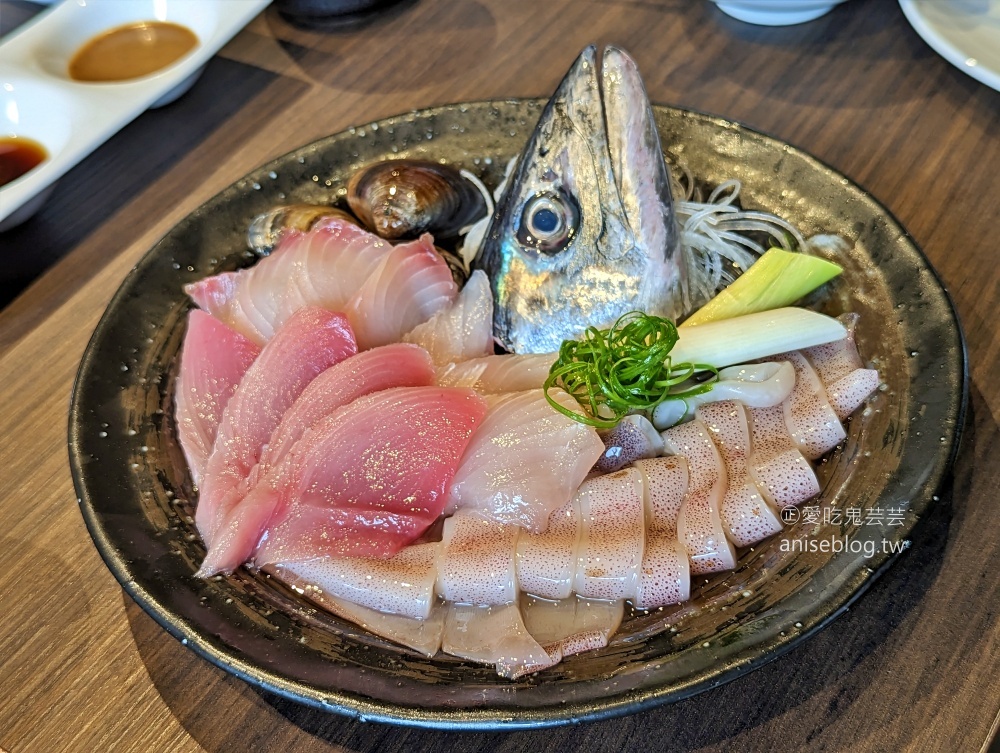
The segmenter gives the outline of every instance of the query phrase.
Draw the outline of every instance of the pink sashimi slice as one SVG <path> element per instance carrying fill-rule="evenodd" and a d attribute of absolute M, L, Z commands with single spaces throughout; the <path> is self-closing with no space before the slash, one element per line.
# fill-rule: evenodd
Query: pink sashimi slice
<path fill-rule="evenodd" d="M 440 366 L 494 354 L 493 329 L 493 303 L 492 292 L 488 278 L 482 270 L 475 269 L 451 306 L 438 312 L 427 321 L 418 325 L 402 337 L 404 341 L 416 344 L 426 349 L 435 363 Z"/>
<path fill-rule="evenodd" d="M 254 488 L 243 504 L 269 504 L 276 511 L 252 558 L 257 566 L 275 563 L 287 564 L 328 556 L 389 558 L 422 534 L 442 513 L 447 489 L 472 434 L 486 415 L 486 401 L 471 390 L 434 387 L 393 388 L 361 397 L 322 420 L 297 443 L 278 468 Z"/>
<path fill-rule="evenodd" d="M 434 248 L 431 236 L 425 234 L 416 241 L 395 246 L 381 261 L 347 303 L 344 310 L 356 334 L 360 350 L 400 341 L 403 335 L 452 304 L 458 291 L 446 262 Z"/>
<path fill-rule="evenodd" d="M 271 436 L 256 467 L 248 474 L 235 494 L 241 501 L 233 505 L 220 525 L 199 572 L 202 576 L 232 571 L 249 558 L 274 512 L 267 504 L 243 504 L 252 488 L 278 466 L 300 438 L 323 418 L 364 395 L 395 387 L 431 386 L 434 380 L 434 368 L 429 356 L 422 348 L 408 344 L 393 344 L 359 353 L 334 365 L 315 378 L 306 388 L 285 414 Z M 254 498 L 258 501 L 277 501 L 276 496 Z"/>
<path fill-rule="evenodd" d="M 500 522 L 520 526 L 539 533 L 547 526 L 550 514 L 568 502 L 604 449 L 604 445 L 594 429 L 568 418 L 551 407 L 540 389 L 496 398 L 486 418 L 471 441 L 451 486 L 447 511 L 452 512 L 459 509 L 475 510 Z M 553 390 L 550 394 L 561 404 L 574 409 L 579 407 L 574 398 L 561 390 Z"/>
<path fill-rule="evenodd" d="M 207 545 L 211 548 L 215 535 L 232 505 L 239 501 L 238 491 L 242 482 L 259 462 L 264 446 L 288 409 L 312 380 L 321 372 L 356 352 L 356 345 L 346 318 L 312 306 L 297 311 L 266 346 L 247 371 L 225 409 L 212 452 L 206 465 L 196 510 L 196 524 Z"/>
<path fill-rule="evenodd" d="M 181 350 L 180 363 L 175 392 L 175 418 L 179 442 L 185 455 L 195 486 L 200 485 L 203 472 L 214 444 L 224 410 L 247 370 L 260 353 L 258 346 L 205 312 L 195 309 L 189 313 L 187 328 Z"/>
<path fill-rule="evenodd" d="M 346 221 L 330 218 L 306 233 L 290 232 L 284 236 L 275 250 L 252 267 L 207 278 L 185 286 L 185 291 L 197 305 L 258 344 L 266 343 L 295 311 L 307 305 L 317 306 L 331 311 L 341 311 L 357 290 L 394 248 L 388 242 Z"/>
<path fill-rule="evenodd" d="M 550 369 L 558 354 L 553 353 L 541 354 L 514 354 L 490 355 L 447 365 L 439 369 L 438 383 L 443 386 L 470 387 L 482 394 L 496 394 L 518 392 L 542 388 L 549 374 Z"/>
<path fill-rule="evenodd" d="M 737 401 L 726 400 L 697 407 L 696 416 L 708 428 L 725 464 L 728 483 L 721 507 L 721 517 L 727 535 L 736 547 L 748 546 L 783 530 L 781 520 L 760 492 L 748 469 L 748 457 L 751 452 L 749 427 L 745 407 Z"/>
<path fill-rule="evenodd" d="M 689 471 L 689 484 L 678 520 L 678 534 L 689 555 L 691 574 L 702 574 L 733 569 L 736 563 L 735 550 L 725 535 L 721 519 L 721 506 L 727 484 L 725 467 L 705 425 L 696 419 L 662 432 L 667 451 L 686 458 Z"/>

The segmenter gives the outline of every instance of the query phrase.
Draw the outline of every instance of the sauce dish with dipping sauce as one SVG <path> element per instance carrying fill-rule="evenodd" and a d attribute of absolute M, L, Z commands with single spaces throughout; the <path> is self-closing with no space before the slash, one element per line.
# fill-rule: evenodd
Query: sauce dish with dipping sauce
<path fill-rule="evenodd" d="M 40 14 L 0 44 L 0 139 L 33 140 L 44 150 L 40 163 L 0 187 L 0 232 L 26 220 L 40 207 L 56 180 L 117 131 L 148 108 L 168 104 L 191 88 L 209 58 L 268 4 L 270 0 L 82 0 L 66 0 Z"/>

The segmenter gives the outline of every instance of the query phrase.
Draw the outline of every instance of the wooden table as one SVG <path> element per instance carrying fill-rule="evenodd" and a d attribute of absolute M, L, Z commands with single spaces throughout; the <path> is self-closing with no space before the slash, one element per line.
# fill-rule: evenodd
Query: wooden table
<path fill-rule="evenodd" d="M 706 2 L 671 0 L 422 0 L 354 31 L 323 33 L 294 29 L 269 8 L 214 57 L 196 87 L 174 105 L 141 115 L 69 174 L 41 215 L 0 237 L 0 264 L 7 280 L 60 260 L 0 314 L 0 547 L 8 566 L 0 574 L 0 749 L 12 753 L 68 751 L 575 750 L 790 751 L 979 751 L 995 728 L 1000 699 L 1000 541 L 998 435 L 1000 353 L 997 194 L 1000 184 L 1000 96 L 949 65 L 925 46 L 890 0 L 852 0 L 818 21 L 790 28 L 758 28 L 731 20 Z M 619 44 L 636 57 L 652 99 L 736 119 L 806 149 L 866 187 L 892 210 L 930 257 L 954 297 L 967 334 L 971 366 L 971 411 L 963 448 L 936 507 L 915 534 L 914 545 L 845 616 L 789 654 L 743 678 L 681 703 L 616 720 L 535 732 L 458 734 L 368 725 L 308 709 L 255 690 L 202 660 L 167 635 L 125 595 L 98 557 L 77 508 L 65 451 L 67 405 L 77 363 L 104 307 L 129 269 L 175 222 L 250 169 L 301 144 L 349 126 L 430 104 L 495 97 L 548 95 L 578 51 L 589 42 Z M 28 2 L 0 2 L 4 30 L 37 11 Z"/>

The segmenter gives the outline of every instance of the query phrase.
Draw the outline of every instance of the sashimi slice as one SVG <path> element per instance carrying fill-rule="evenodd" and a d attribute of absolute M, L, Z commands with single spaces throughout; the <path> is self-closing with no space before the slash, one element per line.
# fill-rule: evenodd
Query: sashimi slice
<path fill-rule="evenodd" d="M 523 596 L 521 600 L 521 611 L 525 627 L 529 633 L 545 650 L 549 656 L 558 660 L 577 653 L 603 648 L 620 625 L 624 614 L 624 601 L 593 600 L 577 596 L 559 600 L 540 599 L 532 596 Z"/>
<path fill-rule="evenodd" d="M 388 242 L 344 220 L 330 218 L 305 234 L 293 231 L 287 233 L 273 252 L 248 269 L 216 275 L 185 286 L 185 290 L 197 305 L 258 344 L 264 344 L 294 312 L 307 304 L 339 312 L 393 248 Z"/>
<path fill-rule="evenodd" d="M 646 539 L 634 603 L 638 609 L 650 609 L 686 601 L 690 595 L 690 566 L 686 550 L 678 536 L 677 523 L 689 483 L 688 465 L 684 458 L 677 455 L 637 460 L 634 465 L 643 475 L 645 498 Z"/>
<path fill-rule="evenodd" d="M 284 415 L 263 451 L 259 462 L 232 494 L 242 500 L 233 504 L 218 529 L 199 571 L 202 577 L 221 572 L 231 572 L 249 558 L 274 512 L 270 504 L 280 500 L 276 495 L 256 495 L 248 505 L 245 499 L 251 489 L 281 463 L 299 439 L 322 419 L 361 396 L 395 387 L 431 386 L 434 379 L 434 369 L 429 356 L 422 348 L 408 344 L 392 344 L 360 353 L 332 366 L 314 379 Z"/>
<path fill-rule="evenodd" d="M 803 353 L 816 371 L 824 386 L 831 405 L 840 420 L 844 420 L 852 413 L 878 388 L 880 381 L 878 373 L 875 369 L 866 369 L 858 351 L 854 334 L 859 315 L 855 313 L 840 315 L 839 319 L 844 323 L 848 333 L 847 337 L 828 344 L 805 349 Z"/>
<path fill-rule="evenodd" d="M 696 419 L 663 432 L 666 449 L 673 454 L 686 457 L 689 471 L 689 485 L 678 519 L 678 534 L 688 553 L 691 574 L 702 574 L 734 569 L 736 562 L 735 550 L 725 535 L 721 520 L 721 505 L 727 483 L 725 466 L 704 424 Z"/>
<path fill-rule="evenodd" d="M 640 415 L 626 415 L 614 428 L 598 433 L 606 448 L 592 470 L 598 473 L 609 473 L 619 470 L 637 460 L 656 457 L 663 453 L 663 439 L 649 420 Z"/>
<path fill-rule="evenodd" d="M 443 652 L 480 663 L 493 664 L 499 675 L 512 679 L 543 669 L 556 663 L 558 658 L 551 657 L 527 631 L 517 603 L 501 605 L 481 606 L 448 603 L 442 645 Z"/>
<path fill-rule="evenodd" d="M 773 357 L 774 361 L 789 361 L 795 370 L 796 379 L 794 388 L 782 405 L 786 425 L 793 442 L 806 458 L 814 461 L 835 447 L 846 438 L 846 433 L 836 413 L 830 405 L 826 392 L 819 378 L 805 357 L 800 352 L 789 352 Z"/>
<path fill-rule="evenodd" d="M 308 306 L 296 312 L 265 347 L 247 371 L 225 409 L 212 452 L 208 460 L 200 489 L 195 518 L 198 529 L 208 546 L 212 547 L 216 533 L 232 506 L 239 500 L 238 491 L 241 483 L 259 462 L 264 446 L 288 409 L 312 380 L 321 372 L 356 352 L 356 345 L 350 328 L 344 316 Z"/>
<path fill-rule="evenodd" d="M 301 578 L 288 569 L 267 567 L 266 571 L 283 581 L 298 593 L 321 608 L 374 634 L 415 650 L 428 657 L 437 653 L 441 646 L 446 608 L 440 604 L 435 604 L 426 618 L 416 618 L 380 612 L 337 597 Z"/>
<path fill-rule="evenodd" d="M 409 545 L 389 559 L 376 559 L 345 557 L 326 557 L 283 565 L 269 566 L 269 570 L 285 581 L 318 593 L 326 594 L 370 609 L 417 619 L 427 619 L 435 601 L 435 583 L 437 575 L 437 560 L 442 544 L 435 542 Z"/>
<path fill-rule="evenodd" d="M 549 374 L 550 369 L 557 356 L 554 352 L 541 354 L 510 354 L 486 356 L 447 365 L 439 370 L 438 383 L 445 386 L 471 387 L 481 394 L 495 394 L 517 392 L 542 388 Z"/>
<path fill-rule="evenodd" d="M 416 241 L 395 246 L 381 261 L 343 308 L 355 332 L 361 350 L 400 341 L 403 335 L 451 305 L 458 292 L 451 273 L 445 261 L 434 248 L 431 237 L 425 234 Z"/>
<path fill-rule="evenodd" d="M 748 546 L 783 530 L 783 526 L 780 519 L 761 494 L 748 470 L 748 456 L 751 452 L 749 428 L 745 408 L 737 401 L 730 400 L 700 406 L 696 412 L 697 418 L 708 428 L 725 464 L 728 483 L 721 507 L 721 517 L 726 534 L 736 547 Z"/>
<path fill-rule="evenodd" d="M 250 496 L 278 495 L 278 502 L 246 499 L 245 503 L 273 504 L 276 511 L 252 558 L 257 566 L 273 563 L 289 564 L 325 556 L 346 556 L 388 558 L 422 534 L 442 513 L 447 489 L 470 438 L 487 411 L 484 399 L 470 390 L 433 387 L 394 388 L 364 396 L 322 420 L 296 444 L 294 449 L 268 478 L 270 482 L 257 484 Z"/>
<path fill-rule="evenodd" d="M 820 490 L 819 483 L 812 467 L 809 462 L 792 442 L 786 427 L 783 406 L 778 406 L 771 408 L 748 408 L 752 452 L 748 460 L 748 470 L 762 495 L 768 503 L 779 510 L 790 505 L 796 505 L 818 494 Z"/>
<path fill-rule="evenodd" d="M 402 340 L 425 348 L 438 366 L 493 354 L 494 350 L 492 329 L 493 325 L 493 303 L 492 292 L 488 278 L 482 270 L 475 269 L 451 306 L 435 314 L 427 321 L 418 325 L 403 336 Z"/>
<path fill-rule="evenodd" d="M 180 363 L 175 392 L 175 418 L 179 442 L 185 455 L 195 486 L 200 485 L 202 475 L 213 446 L 224 410 L 247 370 L 260 353 L 260 347 L 203 311 L 193 309 L 189 314 L 186 332 L 181 350 Z"/>
<path fill-rule="evenodd" d="M 447 510 L 476 510 L 500 522 L 520 526 L 535 532 L 544 531 L 551 513 L 568 502 L 605 448 L 594 428 L 578 423 L 550 407 L 541 389 L 507 396 L 496 400 L 470 443 L 450 488 Z M 561 404 L 574 409 L 579 408 L 574 398 L 559 389 L 549 393 Z"/>
<path fill-rule="evenodd" d="M 550 514 L 547 529 L 541 533 L 524 532 L 517 539 L 517 579 L 521 591 L 549 599 L 566 599 L 572 594 L 576 565 L 576 554 L 581 528 L 581 521 L 577 507 L 572 501 Z"/>
<path fill-rule="evenodd" d="M 441 546 L 439 554 L 437 591 L 446 601 L 473 604 L 502 604 L 516 600 L 518 591 L 515 557 L 519 528 L 485 518 L 473 513 L 459 512 L 444 521 Z"/>
<path fill-rule="evenodd" d="M 582 523 L 582 529 L 578 544 L 574 591 L 583 597 L 612 600 L 633 598 L 636 594 L 645 541 L 643 480 L 641 472 L 633 467 L 610 474 L 591 477 L 580 488 L 574 498 Z"/>

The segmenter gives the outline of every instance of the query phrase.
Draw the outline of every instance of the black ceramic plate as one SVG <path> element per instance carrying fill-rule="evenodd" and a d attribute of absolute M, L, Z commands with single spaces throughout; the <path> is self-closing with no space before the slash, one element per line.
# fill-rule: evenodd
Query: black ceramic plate
<path fill-rule="evenodd" d="M 860 311 L 859 348 L 878 368 L 886 385 L 850 423 L 848 440 L 819 467 L 824 492 L 788 531 L 742 554 L 737 571 L 697 582 L 692 601 L 679 609 L 630 616 L 607 649 L 568 658 L 556 667 L 514 682 L 497 677 L 492 669 L 443 656 L 428 660 L 312 608 L 275 582 L 241 571 L 231 577 L 203 581 L 192 577 L 205 552 L 193 529 L 191 482 L 175 438 L 171 415 L 174 368 L 189 305 L 181 285 L 212 273 L 253 263 L 243 244 L 248 220 L 278 203 L 335 201 L 356 166 L 389 157 L 422 157 L 460 163 L 495 186 L 508 159 L 519 152 L 540 112 L 539 101 L 503 101 L 442 107 L 389 119 L 326 138 L 276 160 L 236 183 L 186 218 L 152 249 L 127 277 L 101 321 L 81 363 L 70 416 L 69 453 L 84 516 L 101 554 L 126 591 L 168 631 L 210 661 L 260 687 L 317 707 L 375 720 L 450 728 L 535 727 L 616 715 L 683 698 L 735 677 L 776 657 L 829 622 L 865 590 L 927 510 L 956 448 L 965 404 L 966 366 L 962 336 L 950 301 L 925 257 L 885 208 L 846 178 L 801 151 L 726 120 L 660 106 L 656 112 L 665 147 L 708 186 L 733 177 L 743 182 L 742 202 L 792 218 L 806 234 L 833 231 L 853 241 L 854 251 L 838 259 L 846 271 L 818 306 L 829 313 Z M 844 551 L 823 551 L 823 541 L 836 541 Z"/>

